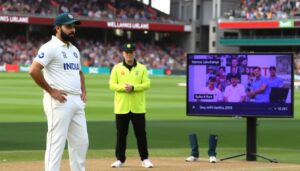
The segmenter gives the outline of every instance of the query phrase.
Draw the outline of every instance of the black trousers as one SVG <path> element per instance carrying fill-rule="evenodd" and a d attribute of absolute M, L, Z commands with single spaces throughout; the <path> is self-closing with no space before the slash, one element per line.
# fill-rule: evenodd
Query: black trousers
<path fill-rule="evenodd" d="M 148 157 L 148 151 L 146 133 L 145 126 L 146 128 L 145 118 L 145 114 L 134 114 L 131 112 L 127 113 L 129 114 L 116 114 L 116 121 L 117 135 L 117 139 L 115 151 L 116 158 L 122 162 L 125 162 L 126 158 L 125 152 L 127 143 L 127 137 L 129 124 L 130 120 L 132 123 L 135 135 L 137 141 L 138 149 L 140 156 L 141 160 L 147 159 Z"/>
<path fill-rule="evenodd" d="M 209 137 L 209 146 L 208 155 L 211 156 L 215 156 L 217 155 L 216 150 L 218 139 L 218 135 L 210 134 Z"/>

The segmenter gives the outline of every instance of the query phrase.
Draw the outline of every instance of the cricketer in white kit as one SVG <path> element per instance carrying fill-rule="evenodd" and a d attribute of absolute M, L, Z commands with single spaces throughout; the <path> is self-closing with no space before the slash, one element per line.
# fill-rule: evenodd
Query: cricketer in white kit
<path fill-rule="evenodd" d="M 43 104 L 48 126 L 46 151 L 45 154 L 45 171 L 60 171 L 60 164 L 66 141 L 67 139 L 70 164 L 71 171 L 85 171 L 85 161 L 89 143 L 84 109 L 87 98 L 86 96 L 85 81 L 83 73 L 81 72 L 80 57 L 79 51 L 70 41 L 74 40 L 75 30 L 75 26 L 81 23 L 68 13 L 62 13 L 55 18 L 54 23 L 54 35 L 50 41 L 42 45 L 29 70 L 29 72 L 34 81 L 44 90 L 44 95 Z"/>

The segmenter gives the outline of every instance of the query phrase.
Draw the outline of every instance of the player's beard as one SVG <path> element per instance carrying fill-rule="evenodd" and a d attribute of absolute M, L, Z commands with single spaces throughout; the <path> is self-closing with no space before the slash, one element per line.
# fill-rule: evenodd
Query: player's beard
<path fill-rule="evenodd" d="M 66 34 L 61 28 L 61 37 L 63 40 L 64 41 L 73 43 L 74 41 L 75 43 L 75 33 L 73 32 L 69 34 Z"/>
<path fill-rule="evenodd" d="M 64 41 L 72 43 L 72 44 L 78 48 L 78 46 L 77 42 L 75 38 L 75 33 L 74 32 L 69 34 L 66 34 L 61 28 L 61 37 Z"/>

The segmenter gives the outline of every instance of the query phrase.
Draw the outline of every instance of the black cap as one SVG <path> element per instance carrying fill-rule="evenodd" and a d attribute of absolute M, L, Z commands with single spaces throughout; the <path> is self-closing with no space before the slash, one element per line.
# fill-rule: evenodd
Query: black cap
<path fill-rule="evenodd" d="M 276 70 L 276 67 L 275 66 L 271 66 L 270 65 L 269 70 Z"/>
<path fill-rule="evenodd" d="M 64 25 L 73 24 L 78 25 L 82 23 L 80 21 L 75 19 L 70 13 L 62 13 L 58 15 L 55 19 L 53 24 L 54 26 L 59 25 Z"/>
<path fill-rule="evenodd" d="M 130 52 L 135 51 L 135 45 L 131 43 L 128 43 L 124 44 L 122 49 L 123 51 Z"/>

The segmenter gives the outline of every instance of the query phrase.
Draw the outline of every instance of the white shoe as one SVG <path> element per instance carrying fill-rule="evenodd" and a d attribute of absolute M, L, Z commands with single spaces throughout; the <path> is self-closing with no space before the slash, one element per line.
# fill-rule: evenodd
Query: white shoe
<path fill-rule="evenodd" d="M 209 162 L 212 163 L 216 163 L 217 161 L 216 157 L 214 156 L 210 156 L 209 158 Z"/>
<path fill-rule="evenodd" d="M 123 163 L 119 160 L 115 161 L 114 163 L 112 163 L 111 167 L 114 168 L 119 168 L 123 166 Z"/>
<path fill-rule="evenodd" d="M 149 168 L 153 168 L 153 166 L 152 162 L 148 159 L 144 159 L 142 162 L 142 167 Z"/>
<path fill-rule="evenodd" d="M 184 160 L 187 162 L 193 162 L 198 161 L 198 157 L 190 156 Z"/>

